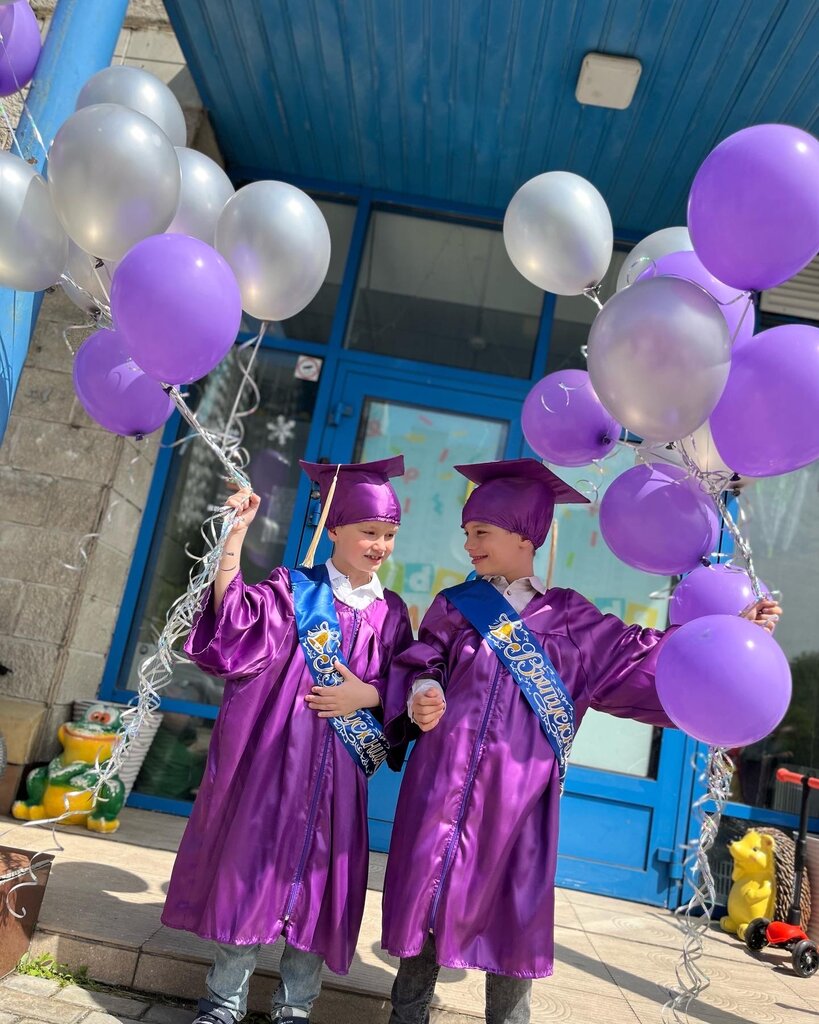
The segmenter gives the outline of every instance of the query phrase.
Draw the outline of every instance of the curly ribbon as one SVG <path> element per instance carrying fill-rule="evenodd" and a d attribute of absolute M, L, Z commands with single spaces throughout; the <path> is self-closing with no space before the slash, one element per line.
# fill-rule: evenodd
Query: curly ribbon
<path fill-rule="evenodd" d="M 693 890 L 690 901 L 677 911 L 679 926 L 683 936 L 683 946 L 680 959 L 675 969 L 677 988 L 669 990 L 669 998 L 662 1008 L 662 1020 L 668 1024 L 689 1024 L 688 1013 L 692 1003 L 710 986 L 710 979 L 700 964 L 704 954 L 704 937 L 710 926 L 715 899 L 715 886 L 708 855 L 716 840 L 723 811 L 729 795 L 734 767 L 724 748 L 709 747 L 707 754 L 700 754 L 698 760 L 706 759 L 700 778 L 705 783 L 705 792 L 693 805 L 694 816 L 700 823 L 699 837 L 690 847 L 691 851 L 684 864 L 684 872 Z M 706 804 L 714 803 L 714 811 L 706 812 Z"/>

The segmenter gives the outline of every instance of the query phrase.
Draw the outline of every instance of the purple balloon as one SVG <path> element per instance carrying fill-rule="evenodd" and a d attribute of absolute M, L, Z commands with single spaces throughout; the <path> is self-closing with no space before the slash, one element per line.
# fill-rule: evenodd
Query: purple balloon
<path fill-rule="evenodd" d="M 703 616 L 716 614 L 737 615 L 756 599 L 749 575 L 745 570 L 737 566 L 723 565 L 699 566 L 683 579 L 675 589 L 669 605 L 669 619 L 672 624 L 681 625 Z M 769 594 L 767 587 L 760 582 L 763 593 Z"/>
<path fill-rule="evenodd" d="M 3 6 L 0 12 L 0 33 L 2 40 L 0 47 L 0 96 L 9 96 L 17 92 L 29 84 L 34 74 L 42 46 L 39 26 L 36 17 L 27 0 L 19 0 L 12 5 Z"/>
<path fill-rule="evenodd" d="M 738 616 L 708 615 L 683 625 L 664 641 L 657 660 L 656 685 L 659 698 L 667 714 L 678 727 L 698 740 L 715 746 L 738 747 L 759 741 L 770 733 L 784 717 L 791 699 L 791 674 L 786 655 L 766 630 Z"/>
<path fill-rule="evenodd" d="M 763 477 L 790 472 L 809 464 L 819 457 L 819 329 L 803 324 L 789 324 L 769 329 L 735 346 L 727 385 L 710 419 L 711 432 L 718 451 L 724 462 L 741 475 Z"/>
<path fill-rule="evenodd" d="M 144 373 L 127 354 L 124 338 L 118 332 L 102 329 L 89 336 L 77 352 L 73 368 L 74 386 L 79 399 L 88 415 L 108 430 L 121 435 L 139 435 L 151 433 L 167 421 L 174 409 L 174 404 L 158 382 Z"/>
<path fill-rule="evenodd" d="M 636 280 L 649 279 L 655 277 L 674 277 L 687 280 L 700 286 L 713 297 L 717 303 L 729 329 L 730 337 L 735 342 L 753 336 L 755 321 L 755 312 L 749 294 L 725 285 L 705 268 L 695 252 L 691 251 L 680 251 L 658 258 L 638 276 Z"/>
<path fill-rule="evenodd" d="M 524 403 L 521 419 L 524 434 L 530 446 L 543 459 L 561 466 L 582 466 L 605 456 L 614 446 L 620 436 L 622 428 L 603 406 L 592 386 L 588 373 L 582 370 L 570 369 L 549 374 L 533 386 Z"/>
<path fill-rule="evenodd" d="M 714 501 L 678 466 L 636 465 L 618 476 L 605 492 L 600 505 L 600 531 L 607 545 L 621 561 L 647 572 L 675 576 L 693 570 L 715 549 L 719 534 L 719 519 Z"/>
<path fill-rule="evenodd" d="M 149 375 L 165 383 L 180 384 L 197 380 L 209 373 L 229 351 L 236 338 L 241 320 L 241 295 L 235 276 L 224 258 L 204 241 L 180 234 L 153 235 L 134 245 L 118 264 L 112 280 L 111 305 L 114 324 L 126 337 L 131 357 Z"/>
<path fill-rule="evenodd" d="M 723 141 L 708 155 L 694 177 L 688 203 L 688 226 L 694 248 L 702 263 L 723 283 L 744 290 L 770 289 L 795 275 L 813 259 L 819 249 L 819 141 L 803 130 L 784 124 L 761 124 L 739 131 Z"/>

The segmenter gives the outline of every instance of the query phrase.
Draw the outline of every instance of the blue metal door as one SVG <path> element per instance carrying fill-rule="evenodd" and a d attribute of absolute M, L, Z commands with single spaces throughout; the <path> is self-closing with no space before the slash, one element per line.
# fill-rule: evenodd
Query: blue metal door
<path fill-rule="evenodd" d="M 394 556 L 381 572 L 382 582 L 404 596 L 416 626 L 437 590 L 462 580 L 471 567 L 463 554 L 459 512 L 466 493 L 463 479 L 451 472 L 452 463 L 521 456 L 524 446 L 519 424 L 520 400 L 500 397 L 490 389 L 460 382 L 455 375 L 412 375 L 401 369 L 386 370 L 364 360 L 340 367 L 319 454 L 332 462 L 362 461 L 404 452 L 407 474 L 397 487 L 405 513 Z M 686 824 L 679 814 L 680 794 L 690 791 L 690 769 L 686 761 L 684 737 L 674 731 L 655 732 L 651 740 L 650 766 L 640 775 L 572 764 L 563 803 L 557 877 L 559 885 L 661 905 L 674 904 L 681 874 L 680 858 L 674 853 L 677 831 Z M 382 769 L 370 783 L 370 838 L 372 849 L 387 851 L 401 776 Z"/>

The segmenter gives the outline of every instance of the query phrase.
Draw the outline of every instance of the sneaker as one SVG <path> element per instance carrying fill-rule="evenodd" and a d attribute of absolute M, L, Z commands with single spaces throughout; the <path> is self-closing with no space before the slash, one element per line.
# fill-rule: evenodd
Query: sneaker
<path fill-rule="evenodd" d="M 215 1007 L 209 1010 L 199 1012 L 197 1016 L 193 1019 L 192 1024 L 236 1024 L 236 1019 L 229 1010 L 219 1007 Z"/>

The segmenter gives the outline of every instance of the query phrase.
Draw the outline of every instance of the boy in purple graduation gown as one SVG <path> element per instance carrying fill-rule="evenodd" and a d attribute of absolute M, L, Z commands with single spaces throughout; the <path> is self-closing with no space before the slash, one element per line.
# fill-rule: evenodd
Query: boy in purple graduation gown
<path fill-rule="evenodd" d="M 486 1020 L 492 1024 L 528 1024 L 531 980 L 553 973 L 554 880 L 558 840 L 560 780 L 556 756 L 523 692 L 490 645 L 452 603 L 459 588 L 438 595 L 421 624 L 419 638 L 393 664 L 385 721 L 392 740 L 406 740 L 412 720 L 421 732 L 409 760 L 399 797 L 385 880 L 382 946 L 402 960 L 394 987 L 391 1024 L 423 1024 L 440 965 L 486 971 Z M 533 572 L 533 555 L 546 539 L 555 503 L 588 501 L 534 459 L 454 467 L 477 485 L 463 509 L 462 523 L 475 572 L 503 595 L 513 614 L 548 656 L 573 702 L 576 726 L 590 707 L 657 726 L 672 725 L 658 701 L 653 673 L 664 634 L 658 631 L 625 624 L 613 615 L 604 615 L 576 591 L 545 587 Z M 766 600 L 744 614 L 772 625 L 778 607 Z"/>
<path fill-rule="evenodd" d="M 404 472 L 402 456 L 374 463 L 344 466 L 301 464 L 311 479 L 319 483 L 329 534 L 335 545 L 332 559 L 315 571 L 324 607 L 337 615 L 343 664 L 337 667 L 344 680 L 339 686 L 316 686 L 298 633 L 298 574 L 279 567 L 260 585 L 246 586 L 237 567 L 243 539 L 260 501 L 247 489 L 227 500 L 242 513 L 229 537 L 218 576 L 184 649 L 202 670 L 225 679 L 224 698 L 211 741 L 207 769 L 177 857 L 162 920 L 167 926 L 188 930 L 217 943 L 215 962 L 207 978 L 208 998 L 200 1001 L 199 1024 L 232 1024 L 245 1014 L 248 983 L 261 945 L 285 938 L 280 987 L 273 999 L 273 1021 L 305 1021 L 318 994 L 322 963 L 339 974 L 349 971 L 363 913 L 368 863 L 367 778 L 330 719 L 366 708 L 377 709 L 385 699 L 388 663 L 413 639 L 407 609 L 399 596 L 382 588 L 375 573 L 391 552 L 402 511 L 389 479 Z"/>

